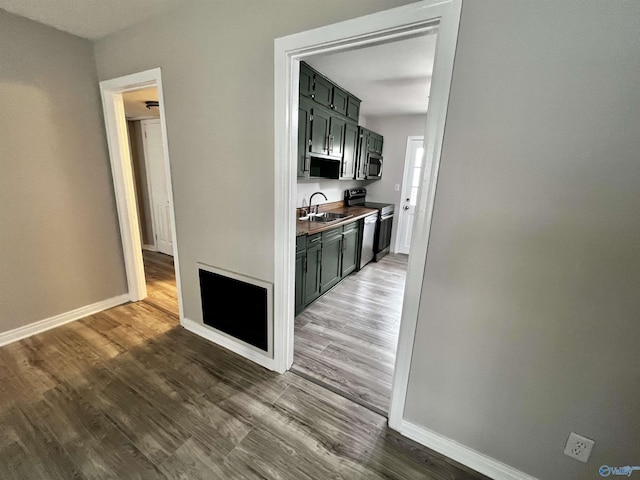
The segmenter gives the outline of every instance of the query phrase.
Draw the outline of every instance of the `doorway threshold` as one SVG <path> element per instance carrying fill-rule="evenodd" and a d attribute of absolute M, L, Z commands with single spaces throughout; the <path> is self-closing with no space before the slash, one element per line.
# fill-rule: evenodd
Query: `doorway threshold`
<path fill-rule="evenodd" d="M 336 386 L 322 380 L 312 375 L 308 374 L 299 368 L 294 363 L 289 371 L 300 377 L 343 397 L 372 411 L 384 417 L 388 417 L 388 412 L 367 402 L 358 396 L 352 395 Z"/>

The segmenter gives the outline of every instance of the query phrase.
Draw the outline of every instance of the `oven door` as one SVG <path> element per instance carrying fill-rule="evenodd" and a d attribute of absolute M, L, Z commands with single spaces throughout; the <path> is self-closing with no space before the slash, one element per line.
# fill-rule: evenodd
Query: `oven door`
<path fill-rule="evenodd" d="M 382 174 L 383 158 L 381 155 L 373 153 L 369 153 L 367 163 L 367 178 L 381 178 Z"/>

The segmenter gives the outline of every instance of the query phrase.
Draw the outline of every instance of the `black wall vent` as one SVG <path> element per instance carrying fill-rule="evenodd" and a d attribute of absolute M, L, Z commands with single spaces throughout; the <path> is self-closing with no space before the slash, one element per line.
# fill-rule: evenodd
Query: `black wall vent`
<path fill-rule="evenodd" d="M 199 272 L 203 318 L 204 324 L 214 328 L 261 350 L 270 353 L 271 321 L 271 291 L 270 284 L 228 272 L 201 265 Z"/>

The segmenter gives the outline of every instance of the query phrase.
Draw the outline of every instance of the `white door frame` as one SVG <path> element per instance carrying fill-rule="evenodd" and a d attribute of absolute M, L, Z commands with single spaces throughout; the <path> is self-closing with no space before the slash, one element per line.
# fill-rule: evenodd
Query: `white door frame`
<path fill-rule="evenodd" d="M 401 187 L 401 194 L 402 192 L 400 209 L 398 217 L 399 222 L 398 223 L 395 246 L 395 252 L 399 252 L 401 249 L 402 240 L 401 235 L 404 225 L 402 224 L 407 221 L 404 206 L 406 195 L 405 189 L 408 183 L 411 179 L 409 177 L 412 169 L 408 168 L 411 161 L 410 155 L 411 151 L 411 144 L 416 141 L 422 141 L 424 146 L 424 136 L 408 136 L 407 138 L 403 174 L 403 181 Z M 423 168 L 425 166 L 423 162 Z"/>
<path fill-rule="evenodd" d="M 429 179 L 429 184 L 421 186 L 421 192 L 429 192 L 418 196 L 412 254 L 409 258 L 388 425 L 397 430 L 401 429 L 423 278 L 441 150 L 461 12 L 462 0 L 424 0 L 409 5 L 276 39 L 274 48 L 275 58 L 274 80 L 275 176 L 274 365 L 278 373 L 288 370 L 293 362 L 294 323 L 295 251 L 295 210 L 296 188 L 299 61 L 310 56 L 369 44 L 383 40 L 399 39 L 438 27 L 438 34 L 425 136 L 425 158 L 432 158 L 432 172 L 422 180 Z"/>
<path fill-rule="evenodd" d="M 130 300 L 135 302 L 144 299 L 147 295 L 141 242 L 129 143 L 123 100 L 123 93 L 153 86 L 157 87 L 159 103 L 163 147 L 167 177 L 171 179 L 171 174 L 168 146 L 161 72 L 160 68 L 141 72 L 100 82 L 100 86 L 105 122 L 116 200 Z M 174 261 L 180 317 L 182 322 L 183 312 L 179 264 L 175 225 L 175 215 L 171 180 L 168 183 L 168 193 L 171 205 L 170 218 L 174 247 Z"/>

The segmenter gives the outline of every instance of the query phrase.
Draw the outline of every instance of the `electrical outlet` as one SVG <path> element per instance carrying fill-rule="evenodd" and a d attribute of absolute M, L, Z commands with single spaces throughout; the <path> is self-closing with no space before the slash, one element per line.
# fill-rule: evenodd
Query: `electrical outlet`
<path fill-rule="evenodd" d="M 568 456 L 584 463 L 587 463 L 595 443 L 593 440 L 587 438 L 572 432 L 569 436 L 565 447 L 564 454 Z"/>

